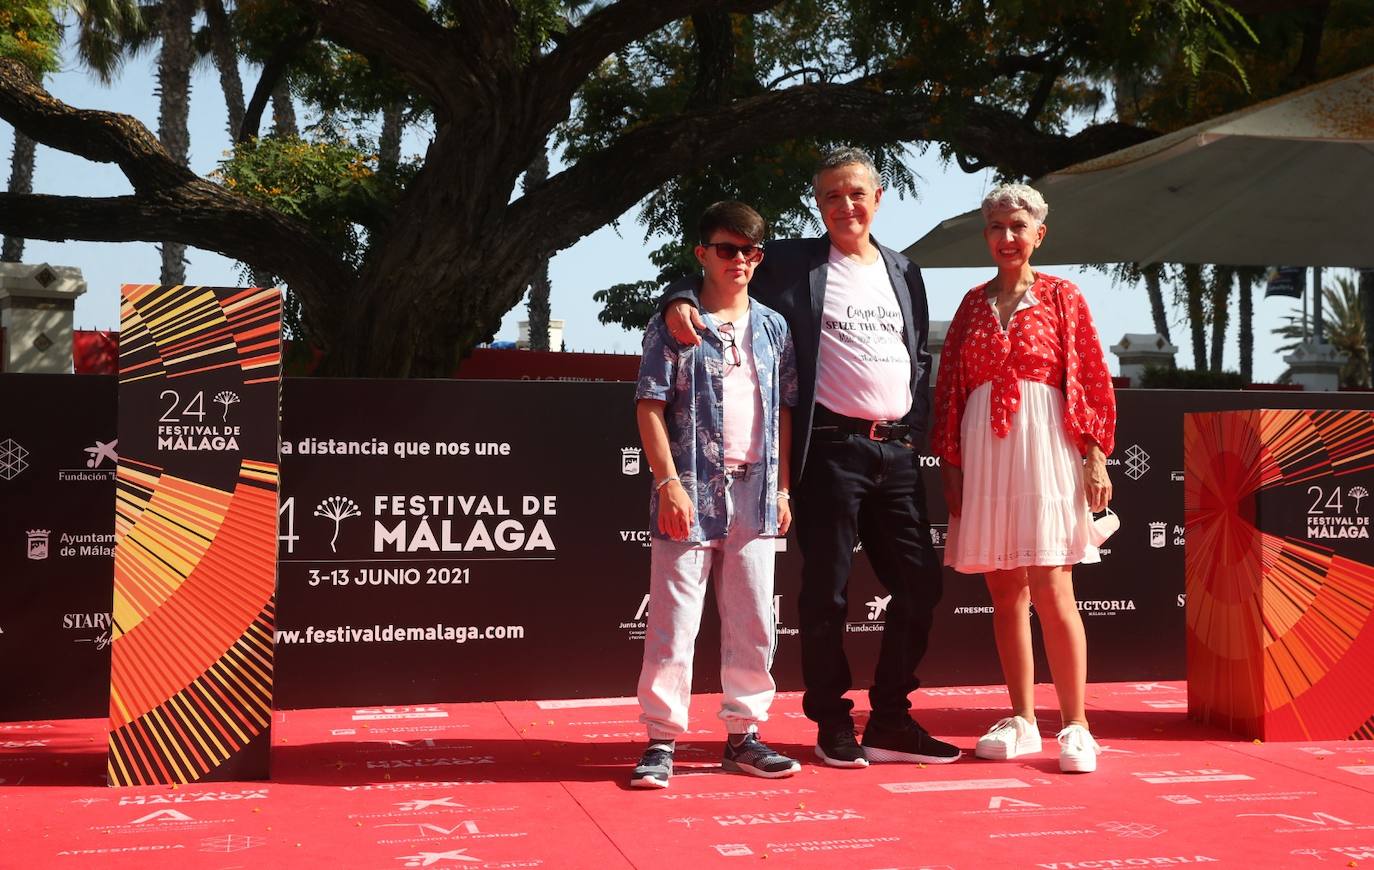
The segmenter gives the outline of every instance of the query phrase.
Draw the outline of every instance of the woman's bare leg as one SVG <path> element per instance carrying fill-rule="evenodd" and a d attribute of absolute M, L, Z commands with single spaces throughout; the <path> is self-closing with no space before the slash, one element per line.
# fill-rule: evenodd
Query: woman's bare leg
<path fill-rule="evenodd" d="M 1086 679 L 1086 643 L 1083 625 L 1073 590 L 1071 568 L 1067 566 L 1035 567 L 1026 569 L 1029 582 L 1030 597 L 1035 606 L 1044 636 L 1047 657 L 1058 697 L 1062 718 L 1061 728 L 1074 723 L 1087 727 L 1085 707 Z"/>
<path fill-rule="evenodd" d="M 986 573 L 985 578 L 993 603 L 994 636 L 1009 696 L 1012 714 L 1023 718 L 1030 722 L 1035 722 L 1034 690 L 1034 662 L 1029 617 L 1029 606 L 1031 597 L 1026 568 Z"/>

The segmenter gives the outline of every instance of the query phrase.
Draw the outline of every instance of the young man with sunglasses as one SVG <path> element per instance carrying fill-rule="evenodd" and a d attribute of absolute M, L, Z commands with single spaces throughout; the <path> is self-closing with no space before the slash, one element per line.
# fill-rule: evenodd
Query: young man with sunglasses
<path fill-rule="evenodd" d="M 927 299 L 919 268 L 901 254 L 879 244 L 870 232 L 884 190 L 870 156 L 856 148 L 839 148 L 824 156 L 813 180 L 816 203 L 827 232 L 822 238 L 770 242 L 767 258 L 749 288 L 752 296 L 784 314 L 797 343 L 800 390 L 792 466 L 796 487 L 797 537 L 803 560 L 800 618 L 805 714 L 819 726 L 815 753 L 829 766 L 859 768 L 873 761 L 947 764 L 961 757 L 958 748 L 934 737 L 911 718 L 909 694 L 919 686 L 915 671 L 925 652 L 934 610 L 942 595 L 942 572 L 932 546 L 917 453 L 924 443 L 930 409 Z M 860 542 L 878 578 L 889 592 L 880 653 L 869 693 L 871 712 L 859 746 L 851 713 L 851 671 L 844 651 L 851 561 Z M 675 340 L 686 346 L 700 341 L 701 316 L 693 282 L 686 280 L 669 288 L 662 313 Z"/>
<path fill-rule="evenodd" d="M 649 614 L 638 694 L 650 742 L 631 778 L 632 787 L 663 788 L 669 784 L 676 738 L 687 729 L 693 655 L 708 580 L 713 574 L 721 624 L 722 711 L 728 734 L 721 767 L 766 778 L 789 777 L 801 768 L 796 761 L 772 750 L 758 738 L 758 723 L 765 721 L 776 688 L 770 672 L 775 645 L 773 586 L 776 536 L 785 535 L 790 524 L 790 407 L 797 402 L 797 379 L 791 339 L 782 316 L 748 297 L 749 283 L 763 255 L 764 220 L 751 208 L 738 202 L 719 202 L 705 210 L 695 254 L 703 269 L 699 299 L 704 332 L 701 342 L 686 347 L 672 338 L 659 315 L 647 326 L 636 394 L 636 419 L 655 482 L 650 505 L 652 541 Z"/>

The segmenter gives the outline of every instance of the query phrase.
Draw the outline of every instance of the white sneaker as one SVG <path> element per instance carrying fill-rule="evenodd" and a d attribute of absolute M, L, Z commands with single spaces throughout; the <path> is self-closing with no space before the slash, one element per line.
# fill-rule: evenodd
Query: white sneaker
<path fill-rule="evenodd" d="M 1039 753 L 1042 748 L 1041 736 L 1036 725 L 1020 716 L 1013 716 L 1002 719 L 992 726 L 977 742 L 974 755 L 979 758 L 994 760 L 1005 760 L 1028 754 Z"/>
<path fill-rule="evenodd" d="M 1057 738 L 1060 748 L 1060 768 L 1062 772 L 1093 772 L 1097 766 L 1097 755 L 1101 752 L 1101 748 L 1086 727 L 1076 724 L 1070 724 L 1059 732 Z"/>

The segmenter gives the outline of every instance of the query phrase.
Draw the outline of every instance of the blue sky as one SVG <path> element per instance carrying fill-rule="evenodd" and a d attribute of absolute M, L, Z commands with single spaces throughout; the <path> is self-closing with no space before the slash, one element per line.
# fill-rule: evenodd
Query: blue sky
<path fill-rule="evenodd" d="M 632 210 L 614 227 L 604 228 L 557 255 L 551 263 L 552 317 L 565 320 L 565 340 L 569 350 L 638 352 L 639 335 L 597 322 L 598 305 L 590 295 L 611 284 L 652 278 L 656 271 L 647 258 L 659 242 L 646 240 Z M 124 283 L 157 282 L 159 270 L 158 252 L 150 243 L 28 242 L 24 260 L 81 267 L 90 288 L 75 307 L 78 327 L 116 328 L 118 319 L 118 287 Z M 932 151 L 923 157 L 913 153 L 908 163 L 920 179 L 918 199 L 884 198 L 875 226 L 875 234 L 890 247 L 902 249 L 944 219 L 977 206 L 990 181 L 989 173 L 965 174 L 954 165 L 944 166 Z M 152 54 L 131 60 L 111 88 L 103 86 L 73 64 L 47 80 L 50 92 L 74 107 L 107 109 L 131 114 L 155 130 L 157 114 Z M 1106 347 L 1116 343 L 1123 334 L 1153 332 L 1144 287 L 1115 286 L 1100 273 L 1056 266 L 1048 271 L 1077 281 L 1085 292 Z M 35 192 L 72 195 L 122 195 L 133 191 L 115 166 L 93 163 L 40 145 L 37 160 Z M 225 110 L 217 76 L 211 65 L 201 64 L 194 73 L 191 118 L 191 167 L 202 174 L 213 170 L 229 145 Z M 1255 379 L 1272 381 L 1284 368 L 1272 330 L 1292 309 L 1295 299 L 1255 299 Z M 925 271 L 932 319 L 949 319 L 964 291 L 991 276 L 991 269 L 930 269 Z M 217 254 L 191 249 L 186 279 L 197 284 L 234 286 L 243 282 L 237 263 Z M 1175 310 L 1171 337 L 1180 346 L 1179 365 L 1192 364 L 1185 323 Z M 505 317 L 498 339 L 514 339 L 525 313 L 523 303 Z M 1238 368 L 1233 315 L 1225 355 L 1227 369 Z M 0 147 L 8 163 L 12 140 L 12 129 L 0 123 Z M 421 152 L 427 142 L 422 130 L 407 136 L 407 150 Z M 244 70 L 245 89 L 251 90 L 258 73 Z M 1052 201 L 1048 229 L 1054 230 Z M 1116 357 L 1107 355 L 1115 372 Z"/>

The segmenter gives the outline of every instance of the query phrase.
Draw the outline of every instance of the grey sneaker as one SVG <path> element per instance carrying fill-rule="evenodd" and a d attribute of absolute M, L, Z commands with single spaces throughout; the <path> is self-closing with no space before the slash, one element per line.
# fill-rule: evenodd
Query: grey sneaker
<path fill-rule="evenodd" d="M 738 744 L 728 739 L 726 743 L 721 767 L 726 771 L 739 772 L 766 778 L 785 778 L 800 771 L 800 764 L 795 760 L 776 752 L 759 740 L 756 734 L 748 732 Z"/>
<path fill-rule="evenodd" d="M 661 741 L 651 743 L 632 773 L 630 786 L 640 788 L 667 788 L 672 774 L 674 743 L 670 741 Z"/>

